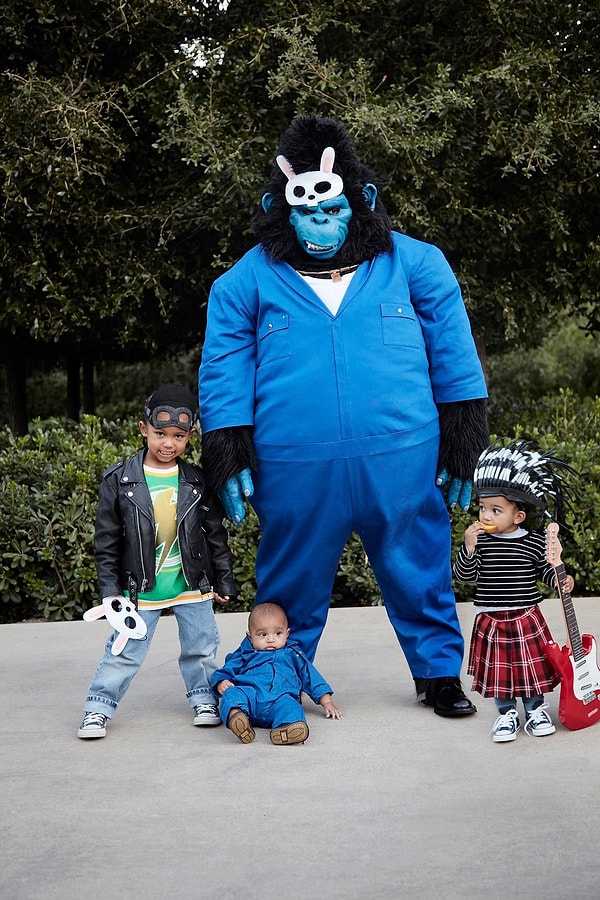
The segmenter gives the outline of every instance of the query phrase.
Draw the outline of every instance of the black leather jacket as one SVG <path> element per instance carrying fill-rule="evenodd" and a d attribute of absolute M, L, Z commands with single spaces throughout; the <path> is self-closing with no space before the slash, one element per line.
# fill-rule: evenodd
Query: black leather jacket
<path fill-rule="evenodd" d="M 104 472 L 100 486 L 95 529 L 95 559 L 101 597 L 120 595 L 129 587 L 129 577 L 133 578 L 139 591 L 151 591 L 155 585 L 155 526 L 151 499 L 143 471 L 144 449 L 134 456 L 116 463 Z M 237 595 L 237 588 L 233 574 L 232 558 L 222 520 L 223 512 L 219 502 L 207 499 L 204 478 L 200 468 L 178 458 L 179 473 L 177 529 L 183 574 L 190 589 L 214 590 L 221 595 Z"/>

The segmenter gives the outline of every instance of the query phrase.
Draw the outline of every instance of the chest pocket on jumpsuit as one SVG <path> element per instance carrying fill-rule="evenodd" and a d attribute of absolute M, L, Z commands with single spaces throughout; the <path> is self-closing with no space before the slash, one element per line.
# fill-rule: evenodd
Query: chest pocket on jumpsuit
<path fill-rule="evenodd" d="M 262 366 L 273 361 L 291 356 L 289 333 L 289 318 L 287 314 L 277 313 L 265 318 L 259 327 L 258 336 L 258 365 Z"/>
<path fill-rule="evenodd" d="M 390 345 L 407 346 L 422 349 L 423 341 L 421 330 L 413 310 L 409 305 L 404 308 L 402 304 L 380 303 L 383 344 Z"/>

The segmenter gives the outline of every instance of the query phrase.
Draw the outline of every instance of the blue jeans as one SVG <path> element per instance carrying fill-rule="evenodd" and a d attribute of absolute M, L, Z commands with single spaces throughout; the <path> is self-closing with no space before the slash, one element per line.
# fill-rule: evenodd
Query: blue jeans
<path fill-rule="evenodd" d="M 179 666 L 186 688 L 186 696 L 191 707 L 201 703 L 218 703 L 217 699 L 210 687 L 210 680 L 216 668 L 216 652 L 219 645 L 219 635 L 211 600 L 172 608 L 178 624 L 180 647 Z M 116 637 L 115 631 L 106 642 L 105 653 L 98 666 L 89 688 L 84 710 L 103 714 L 111 718 L 146 656 L 161 615 L 161 610 L 138 610 L 147 626 L 146 640 L 128 640 L 121 655 L 113 656 L 110 649 Z"/>
<path fill-rule="evenodd" d="M 534 710 L 536 708 L 544 702 L 544 695 L 535 695 L 537 696 L 527 698 L 523 697 L 522 700 L 525 712 L 528 717 Z M 517 707 L 517 699 L 516 697 L 511 700 L 495 698 L 495 703 L 499 712 L 504 713 L 510 709 Z"/>

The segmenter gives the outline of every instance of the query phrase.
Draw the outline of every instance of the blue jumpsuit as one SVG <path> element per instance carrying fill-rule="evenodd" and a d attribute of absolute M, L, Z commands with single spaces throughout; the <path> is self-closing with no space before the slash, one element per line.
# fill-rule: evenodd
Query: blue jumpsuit
<path fill-rule="evenodd" d="M 238 649 L 227 655 L 223 666 L 212 674 L 211 685 L 214 690 L 220 681 L 227 679 L 233 682 L 235 686 L 228 688 L 220 697 L 220 715 L 225 725 L 232 708 L 242 709 L 249 717 L 252 723 L 260 727 L 273 728 L 299 721 L 307 721 L 299 696 L 303 690 L 316 704 L 324 694 L 333 693 L 332 689 L 302 652 L 298 645 L 291 641 L 277 651 L 255 650 L 247 636 Z"/>
<path fill-rule="evenodd" d="M 382 593 L 387 612 L 415 679 L 460 675 L 464 647 L 451 586 L 451 526 L 441 491 L 435 485 L 439 446 L 438 404 L 487 397 L 486 387 L 459 286 L 442 253 L 433 246 L 393 232 L 393 252 L 360 264 L 334 316 L 289 264 L 272 261 L 258 245 L 215 282 L 209 299 L 207 327 L 199 378 L 202 432 L 234 426 L 253 426 L 258 465 L 252 502 L 263 530 L 256 561 L 257 603 L 271 601 L 285 608 L 294 637 L 312 660 L 329 611 L 332 584 L 345 543 L 353 531 L 360 536 Z"/>

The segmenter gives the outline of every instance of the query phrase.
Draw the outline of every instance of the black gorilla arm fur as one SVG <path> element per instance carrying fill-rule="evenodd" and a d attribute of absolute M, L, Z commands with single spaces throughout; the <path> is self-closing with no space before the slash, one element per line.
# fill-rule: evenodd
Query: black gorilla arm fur
<path fill-rule="evenodd" d="M 476 463 L 481 453 L 489 444 L 489 435 L 487 421 L 487 399 L 475 399 L 438 405 L 440 428 L 440 447 L 438 469 L 446 468 L 450 475 L 464 480 L 473 478 Z"/>
<path fill-rule="evenodd" d="M 209 487 L 217 491 L 221 489 L 230 478 L 246 468 L 256 469 L 257 464 L 253 441 L 253 430 L 251 426 L 240 426 L 220 429 L 202 434 L 202 451 L 201 460 L 204 473 Z"/>

